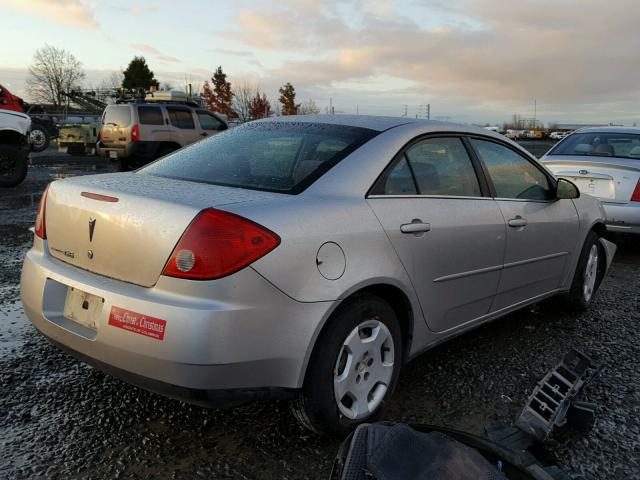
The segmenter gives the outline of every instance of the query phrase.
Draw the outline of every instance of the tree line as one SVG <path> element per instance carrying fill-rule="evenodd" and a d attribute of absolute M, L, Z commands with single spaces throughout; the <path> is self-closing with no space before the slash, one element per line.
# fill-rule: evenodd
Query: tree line
<path fill-rule="evenodd" d="M 210 80 L 204 82 L 201 94 L 206 107 L 210 110 L 223 114 L 230 120 L 248 121 L 268 117 L 274 115 L 316 114 L 321 111 L 312 100 L 302 105 L 296 102 L 296 90 L 289 81 L 280 87 L 278 103 L 275 107 L 275 111 L 265 93 L 258 87 L 246 82 L 233 88 L 221 66 L 217 67 Z M 64 49 L 46 45 L 36 51 L 33 61 L 29 69 L 30 75 L 27 81 L 27 86 L 31 99 L 36 102 L 61 107 L 66 103 L 65 93 L 78 88 L 80 83 L 85 77 L 81 62 L 72 54 Z M 103 88 L 122 88 L 129 90 L 159 88 L 160 84 L 143 56 L 136 56 L 122 73 L 113 75 L 103 82 Z M 170 88 L 172 85 L 162 85 Z"/>

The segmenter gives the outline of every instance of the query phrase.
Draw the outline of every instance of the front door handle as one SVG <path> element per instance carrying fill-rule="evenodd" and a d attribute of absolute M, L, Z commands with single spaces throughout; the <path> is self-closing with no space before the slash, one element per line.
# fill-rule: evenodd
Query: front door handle
<path fill-rule="evenodd" d="M 424 233 L 430 231 L 430 223 L 424 223 L 418 219 L 414 219 L 411 223 L 403 224 L 400 227 L 401 232 L 407 234 L 417 234 Z"/>
<path fill-rule="evenodd" d="M 520 227 L 525 227 L 527 224 L 527 220 L 518 215 L 514 218 L 513 218 L 508 221 L 508 225 L 515 228 Z"/>

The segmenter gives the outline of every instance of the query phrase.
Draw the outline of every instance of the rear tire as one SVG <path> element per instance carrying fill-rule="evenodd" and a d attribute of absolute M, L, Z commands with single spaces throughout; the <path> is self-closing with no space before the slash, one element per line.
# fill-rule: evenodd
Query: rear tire
<path fill-rule="evenodd" d="M 317 433 L 326 433 L 344 436 L 361 423 L 375 421 L 381 415 L 385 405 L 395 389 L 403 357 L 401 329 L 395 311 L 387 302 L 372 294 L 361 294 L 339 307 L 319 337 L 309 363 L 302 392 L 291 404 L 291 410 L 296 419 L 306 428 Z"/>
<path fill-rule="evenodd" d="M 31 147 L 32 152 L 39 152 L 43 151 L 47 149 L 50 143 L 50 136 L 47 130 L 43 127 L 39 125 L 33 126 L 29 135 Z"/>
<path fill-rule="evenodd" d="M 27 174 L 28 160 L 24 151 L 17 146 L 11 145 L 0 145 L 0 187 L 13 187 L 19 185 L 25 178 Z"/>
<path fill-rule="evenodd" d="M 590 231 L 585 240 L 576 269 L 569 294 L 565 298 L 567 306 L 569 310 L 578 312 L 586 310 L 593 301 L 600 285 L 605 272 L 606 261 L 604 249 L 599 241 L 600 237 L 596 232 Z"/>

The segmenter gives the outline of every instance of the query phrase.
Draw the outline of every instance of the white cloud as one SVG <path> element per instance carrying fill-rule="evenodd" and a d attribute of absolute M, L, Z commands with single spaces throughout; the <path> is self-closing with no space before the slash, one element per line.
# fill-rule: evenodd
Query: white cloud
<path fill-rule="evenodd" d="M 4 0 L 3 5 L 32 15 L 44 17 L 56 23 L 67 26 L 82 28 L 96 28 L 98 25 L 94 16 L 93 8 L 81 0 Z"/>

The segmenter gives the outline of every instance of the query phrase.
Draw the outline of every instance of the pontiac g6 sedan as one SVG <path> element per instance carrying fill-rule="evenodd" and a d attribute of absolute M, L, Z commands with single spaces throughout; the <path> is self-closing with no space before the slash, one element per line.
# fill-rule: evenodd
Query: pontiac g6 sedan
<path fill-rule="evenodd" d="M 562 293 L 571 307 L 582 310 L 592 302 L 616 248 L 601 237 L 606 228 L 603 211 L 597 199 L 582 195 L 570 181 L 556 178 L 524 150 L 502 136 L 480 128 L 402 118 L 351 116 L 302 116 L 263 120 L 238 127 L 173 153 L 138 171 L 56 180 L 44 192 L 36 221 L 34 244 L 25 259 L 21 280 L 23 308 L 37 329 L 57 345 L 90 364 L 144 388 L 206 406 L 251 399 L 290 397 L 294 415 L 310 429 L 341 433 L 378 416 L 393 391 L 402 365 L 429 347 L 543 298 Z"/>

